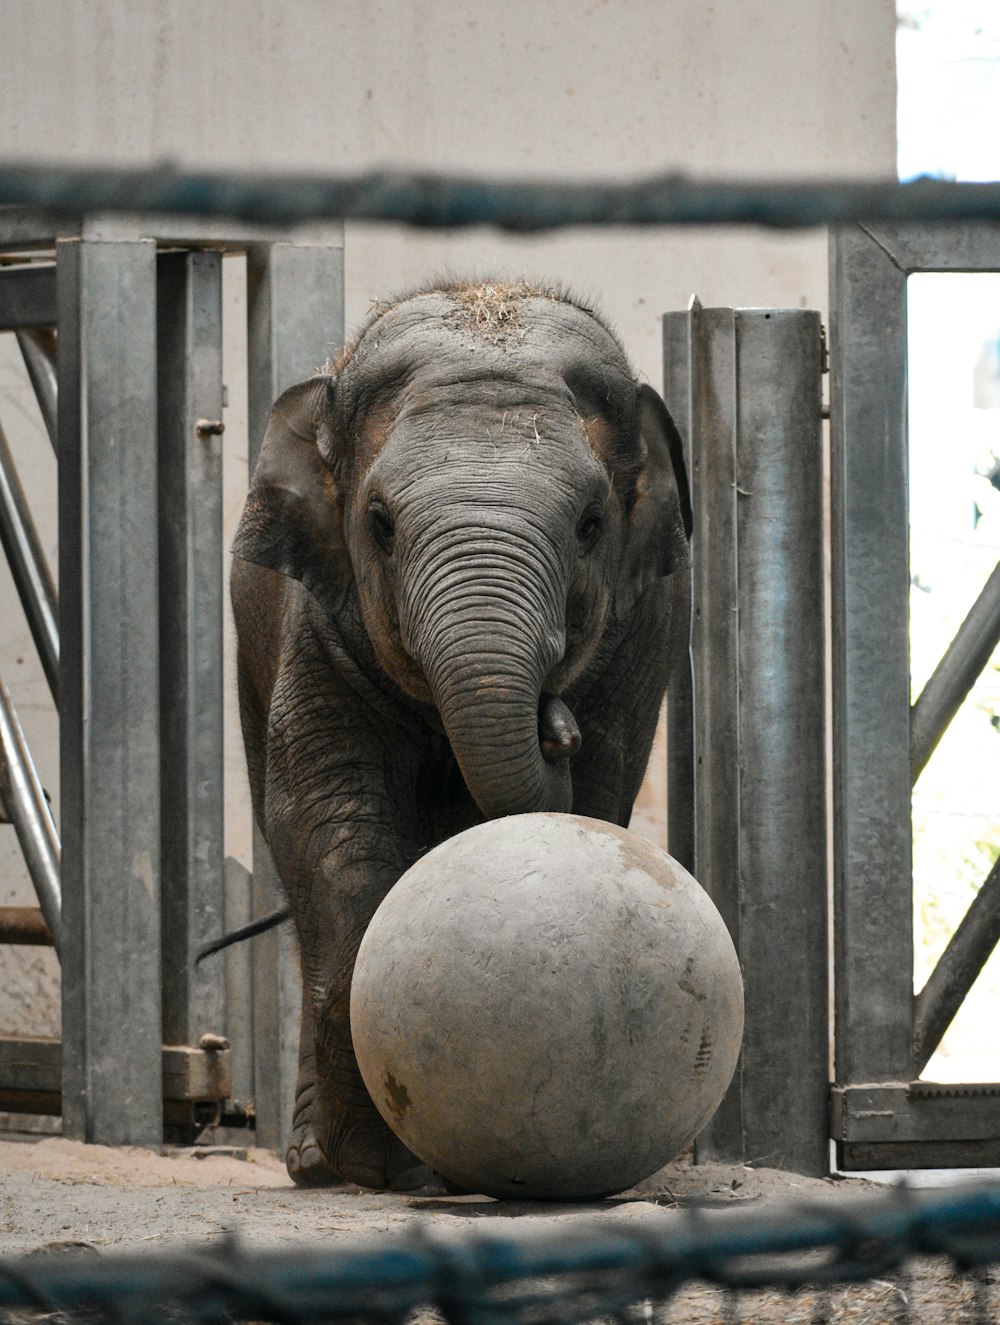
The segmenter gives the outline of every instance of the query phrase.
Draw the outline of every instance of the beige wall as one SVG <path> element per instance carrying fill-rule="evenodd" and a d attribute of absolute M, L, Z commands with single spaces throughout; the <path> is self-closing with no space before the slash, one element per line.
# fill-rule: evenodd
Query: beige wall
<path fill-rule="evenodd" d="M 325 0 L 0 0 L 0 153 L 25 159 L 138 162 L 167 158 L 181 166 L 348 171 L 396 161 L 419 167 L 504 174 L 619 177 L 674 167 L 705 175 L 893 174 L 895 162 L 894 3 L 886 0 L 512 0 L 502 5 L 446 0 L 371 0 L 364 4 Z M 619 330 L 644 377 L 659 382 L 658 316 L 697 292 L 706 304 L 826 307 L 825 240 L 821 233 L 774 237 L 756 231 L 576 230 L 534 239 L 509 239 L 489 230 L 435 234 L 351 224 L 346 235 L 348 327 L 358 325 L 371 299 L 443 271 L 523 273 L 566 282 L 596 300 Z M 55 722 L 5 568 L 0 566 L 0 670 L 8 677 L 48 787 L 58 784 Z M 0 336 L 0 414 L 39 502 L 47 544 L 54 553 L 53 466 L 14 349 Z M 52 957 L 26 949 L 0 950 L 0 1031 L 56 1029 Z M 246 454 L 244 391 L 237 380 L 240 273 L 227 262 L 229 412 L 226 444 L 235 513 Z M 10 828 L 0 828 L 0 903 L 29 898 Z M 242 851 L 247 814 L 234 740 L 232 847 Z M 643 808 L 643 827 L 662 833 L 662 785 L 653 783 Z"/>

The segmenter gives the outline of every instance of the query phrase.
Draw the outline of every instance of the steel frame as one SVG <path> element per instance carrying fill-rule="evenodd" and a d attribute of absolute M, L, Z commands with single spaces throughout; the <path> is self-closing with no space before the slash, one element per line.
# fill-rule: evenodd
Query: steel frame
<path fill-rule="evenodd" d="M 42 654 L 59 656 L 62 809 L 62 900 L 58 893 L 59 842 L 25 746 L 19 762 L 16 713 L 1 690 L 5 761 L 0 780 L 27 852 L 48 862 L 32 870 L 47 925 L 28 914 L 8 917 L 9 941 L 56 941 L 62 955 L 63 1043 L 6 1042 L 0 1058 L 0 1098 L 9 1107 L 62 1108 L 65 1134 L 100 1143 L 160 1146 L 166 1123 L 183 1123 L 208 1097 L 166 1070 L 167 1053 L 183 1053 L 219 1108 L 219 1090 L 257 1121 L 259 1142 L 279 1148 L 287 1138 L 297 1055 L 299 990 L 290 934 L 195 969 L 197 947 L 249 909 L 251 893 L 264 910 L 271 907 L 269 862 L 258 852 L 255 879 L 223 856 L 222 682 L 223 558 L 221 508 L 221 259 L 224 251 L 248 254 L 252 465 L 272 398 L 285 386 L 310 374 L 343 337 L 342 242 L 337 228 L 287 237 L 255 227 L 152 217 L 90 216 L 79 227 L 8 208 L 0 219 L 0 250 L 20 250 L 21 265 L 0 269 L 0 330 L 14 330 L 59 459 L 59 630 L 35 630 Z M 40 552 L 11 465 L 3 465 L 3 539 L 23 565 L 19 585 L 32 624 L 56 603 Z M 45 1089 L 17 1078 L 21 1061 L 45 1063 Z M 53 1054 L 61 1055 L 61 1088 L 53 1086 Z M 240 1059 L 230 1071 L 229 1024 Z"/>
<path fill-rule="evenodd" d="M 995 943 L 994 883 L 956 936 L 924 992 L 915 1000 L 912 987 L 911 785 L 1000 636 L 1000 610 L 995 573 L 912 713 L 909 700 L 906 360 L 906 280 L 914 272 L 1000 271 L 1000 224 L 975 225 L 845 227 L 832 235 L 830 254 L 832 340 L 831 435 L 835 974 L 835 1081 L 832 1113 L 840 1167 L 860 1168 L 1000 1163 L 1000 1128 L 995 1107 L 1000 1086 L 948 1087 L 946 1108 L 926 1084 L 914 1081 Z M 870 1102 L 874 1082 L 880 1092 L 878 1108 Z"/>

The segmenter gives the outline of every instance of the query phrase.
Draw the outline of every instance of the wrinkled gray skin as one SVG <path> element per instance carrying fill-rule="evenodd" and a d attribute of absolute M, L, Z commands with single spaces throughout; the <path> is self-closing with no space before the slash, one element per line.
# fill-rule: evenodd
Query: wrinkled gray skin
<path fill-rule="evenodd" d="M 690 515 L 677 434 L 658 395 L 637 383 L 615 338 L 589 311 L 546 291 L 455 287 L 416 294 L 379 311 L 335 372 L 294 386 L 276 402 L 235 545 L 232 594 L 239 639 L 239 693 L 254 810 L 290 901 L 301 947 L 305 990 L 300 1068 L 289 1171 L 299 1183 L 343 1181 L 405 1190 L 430 1176 L 378 1116 L 357 1070 L 349 1027 L 349 988 L 357 949 L 371 915 L 394 882 L 426 849 L 485 818 L 535 811 L 570 811 L 626 825 L 646 765 L 670 668 L 686 637 Z"/>

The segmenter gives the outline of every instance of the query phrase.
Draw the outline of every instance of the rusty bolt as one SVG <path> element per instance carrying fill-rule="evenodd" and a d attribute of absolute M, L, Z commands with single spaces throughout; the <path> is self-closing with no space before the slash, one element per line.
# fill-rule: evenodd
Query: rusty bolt
<path fill-rule="evenodd" d="M 203 1051 L 210 1052 L 224 1051 L 230 1049 L 230 1042 L 226 1037 L 212 1032 L 207 1032 L 202 1034 L 199 1040 L 199 1046 Z"/>

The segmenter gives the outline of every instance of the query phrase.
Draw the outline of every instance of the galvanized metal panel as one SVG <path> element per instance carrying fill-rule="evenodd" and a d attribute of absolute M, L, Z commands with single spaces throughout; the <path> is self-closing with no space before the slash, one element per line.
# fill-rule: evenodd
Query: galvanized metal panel
<path fill-rule="evenodd" d="M 869 237 L 869 241 L 879 247 L 889 261 L 905 272 L 963 272 L 1000 270 L 1000 222 L 916 224 L 898 223 L 859 226 L 855 228 Z"/>
<path fill-rule="evenodd" d="M 64 945 L 63 963 L 64 1131 L 71 1137 L 102 1143 L 159 1146 L 162 1141 L 159 876 L 160 864 L 157 569 L 155 245 L 150 242 L 103 244 L 70 240 L 58 245 L 59 314 L 60 713 L 63 905 Z"/>
<path fill-rule="evenodd" d="M 343 338 L 343 254 L 341 248 L 280 243 L 248 250 L 248 349 L 250 457 L 251 470 L 259 453 L 271 404 L 284 389 L 311 375 L 339 351 Z M 298 1056 L 301 980 L 295 941 L 289 925 L 255 939 L 253 949 L 255 1104 L 258 1143 L 280 1151 L 286 1147 L 290 1134 Z M 260 829 L 254 828 L 253 896 L 254 916 L 261 917 L 281 903 L 280 885 Z"/>
<path fill-rule="evenodd" d="M 693 654 L 696 769 L 696 875 L 719 906 L 739 951 L 746 992 L 746 1026 L 740 1066 L 722 1107 L 697 1142 L 697 1158 L 764 1163 L 817 1174 L 828 1171 L 829 1022 L 827 928 L 828 909 L 824 658 L 821 394 L 821 326 L 816 312 L 705 310 L 691 309 L 692 450 L 695 521 Z"/>
<path fill-rule="evenodd" d="M 8 331 L 53 326 L 56 321 L 56 270 L 52 264 L 31 264 L 0 268 L 0 330 Z"/>
<path fill-rule="evenodd" d="M 736 501 L 739 598 L 735 624 L 739 655 L 739 834 L 740 956 L 746 981 L 747 1017 L 743 1067 L 745 1159 L 803 1173 L 824 1174 L 829 1169 L 828 1088 L 830 1077 L 828 939 L 829 882 L 827 856 L 824 567 L 821 322 L 815 311 L 740 311 L 736 314 L 738 405 Z"/>
<path fill-rule="evenodd" d="M 196 425 L 222 423 L 222 313 L 220 253 L 161 253 L 157 262 L 159 558 L 161 757 L 161 894 L 163 986 L 163 1039 L 166 1044 L 195 1044 L 205 1031 L 224 1032 L 224 962 L 194 963 L 198 948 L 224 930 L 223 836 L 224 832 L 222 687 L 223 683 L 222 433 Z"/>
<path fill-rule="evenodd" d="M 320 371 L 328 359 L 337 357 L 344 338 L 343 248 L 279 243 L 249 249 L 247 259 L 249 341 L 248 345 L 250 458 L 251 471 L 256 462 L 271 406 L 282 390 Z"/>
<path fill-rule="evenodd" d="M 967 1141 L 991 1141 L 1000 1147 L 1000 1085 L 988 1084 L 966 1087 L 960 1085 L 876 1083 L 835 1089 L 832 1093 L 831 1111 L 834 1134 L 838 1141 L 854 1144 Z"/>
<path fill-rule="evenodd" d="M 963 1140 L 950 1137 L 940 1141 L 918 1141 L 838 1143 L 836 1147 L 836 1168 L 842 1172 L 870 1172 L 876 1170 L 948 1169 L 969 1168 L 1000 1168 L 1000 1139 Z"/>
<path fill-rule="evenodd" d="M 843 1084 L 876 1080 L 909 1080 L 913 1074 L 911 835 L 910 821 L 906 372 L 906 274 L 882 244 L 860 226 L 835 232 L 831 242 L 831 375 L 832 651 L 833 711 L 836 1022 L 836 1080 Z"/>

